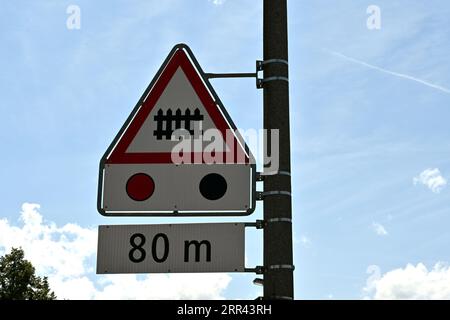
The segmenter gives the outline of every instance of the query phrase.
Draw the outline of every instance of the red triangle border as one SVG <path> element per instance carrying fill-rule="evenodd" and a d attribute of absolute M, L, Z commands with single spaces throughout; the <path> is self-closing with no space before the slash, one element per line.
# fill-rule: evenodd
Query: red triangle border
<path fill-rule="evenodd" d="M 154 107 L 178 68 L 181 67 L 201 101 L 216 127 L 222 134 L 225 140 L 227 129 L 235 131 L 237 129 L 232 127 L 227 122 L 225 116 L 221 113 L 220 108 L 215 102 L 203 81 L 200 75 L 184 50 L 180 48 L 176 50 L 163 70 L 161 74 L 137 111 L 135 116 L 128 125 L 121 137 L 106 160 L 106 164 L 141 164 L 172 163 L 172 155 L 170 152 L 128 153 L 126 151 Z M 238 159 L 244 159 L 245 163 L 249 163 L 249 158 L 245 151 L 239 143 L 234 134 L 234 163 L 238 163 Z M 225 164 L 226 152 L 216 154 L 217 159 L 223 159 Z M 202 155 L 192 153 L 192 162 L 200 156 L 203 159 Z M 245 155 L 243 158 L 242 153 Z"/>

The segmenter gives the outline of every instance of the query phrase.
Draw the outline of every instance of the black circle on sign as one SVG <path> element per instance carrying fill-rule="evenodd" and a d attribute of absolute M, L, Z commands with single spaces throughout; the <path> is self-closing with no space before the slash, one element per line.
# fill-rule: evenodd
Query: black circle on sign
<path fill-rule="evenodd" d="M 227 183 L 224 177 L 219 174 L 211 173 L 201 179 L 199 189 L 202 196 L 209 200 L 217 200 L 223 197 L 227 190 Z"/>

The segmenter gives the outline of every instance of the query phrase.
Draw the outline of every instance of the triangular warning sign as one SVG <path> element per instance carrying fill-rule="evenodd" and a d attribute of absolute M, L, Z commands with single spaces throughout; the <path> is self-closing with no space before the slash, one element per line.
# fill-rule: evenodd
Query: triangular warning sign
<path fill-rule="evenodd" d="M 254 211 L 256 203 L 256 165 L 249 150 L 190 50 L 186 45 L 177 45 L 173 49 L 108 149 L 100 162 L 98 198 L 97 208 L 101 214 L 111 216 L 143 215 L 158 216 L 179 216 L 248 215 Z"/>
<path fill-rule="evenodd" d="M 175 133 L 182 132 L 194 139 L 198 138 L 198 133 L 203 138 L 210 137 L 205 133 L 212 129 L 217 133 L 214 137 L 215 145 L 223 145 L 219 151 L 213 148 L 213 157 L 216 163 L 249 163 L 251 155 L 233 123 L 188 47 L 184 45 L 177 45 L 171 52 L 137 105 L 106 153 L 104 160 L 106 164 L 118 164 L 173 163 L 173 150 L 181 141 L 173 138 Z M 205 160 L 202 154 L 209 141 L 201 141 L 201 145 L 195 144 L 187 158 L 185 153 L 183 159 L 190 159 L 191 163 L 201 163 Z"/>

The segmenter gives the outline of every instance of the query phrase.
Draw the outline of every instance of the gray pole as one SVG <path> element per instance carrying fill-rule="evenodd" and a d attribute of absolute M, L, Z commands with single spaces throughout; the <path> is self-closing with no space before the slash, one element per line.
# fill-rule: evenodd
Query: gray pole
<path fill-rule="evenodd" d="M 288 72 L 287 62 L 288 58 L 287 9 L 287 0 L 264 0 L 263 18 L 264 28 L 264 77 L 265 81 L 263 85 L 264 91 L 264 126 L 265 130 L 279 129 L 279 174 L 264 176 L 264 192 L 277 191 L 284 191 L 291 192 L 291 177 L 287 173 L 291 172 L 290 157 L 289 95 Z M 292 209 L 291 196 L 286 194 L 272 195 L 264 197 L 264 219 L 266 223 L 264 230 L 264 299 L 294 299 L 293 280 L 292 226 L 291 220 L 292 216 Z M 266 154 L 270 154 L 270 142 L 265 144 Z M 283 77 L 284 79 L 274 78 L 272 77 Z"/>

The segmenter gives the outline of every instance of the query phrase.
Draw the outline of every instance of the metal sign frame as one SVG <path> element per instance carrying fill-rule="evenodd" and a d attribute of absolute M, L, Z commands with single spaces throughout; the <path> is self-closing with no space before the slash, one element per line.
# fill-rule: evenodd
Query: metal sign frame
<path fill-rule="evenodd" d="M 203 70 L 189 47 L 185 44 L 181 43 L 174 46 L 150 83 L 126 120 L 101 158 L 99 166 L 99 174 L 97 200 L 97 209 L 99 213 L 105 216 L 151 216 L 168 217 L 197 216 L 246 216 L 252 214 L 256 207 L 256 164 L 253 155 L 242 137 L 237 130 L 237 128 L 212 86 L 207 75 Z M 211 213 L 207 212 L 180 212 L 175 210 L 162 212 L 152 211 L 135 213 L 131 212 L 107 212 L 102 206 L 102 194 L 104 178 L 104 170 L 108 157 L 112 152 L 135 117 L 144 101 L 150 93 L 173 56 L 179 50 L 184 50 L 195 68 L 201 80 L 202 80 L 231 129 L 235 130 L 235 136 L 237 140 L 241 145 L 248 156 L 251 173 L 250 190 L 251 199 L 249 208 L 245 211 L 233 212 L 235 211 L 215 211 Z"/>

